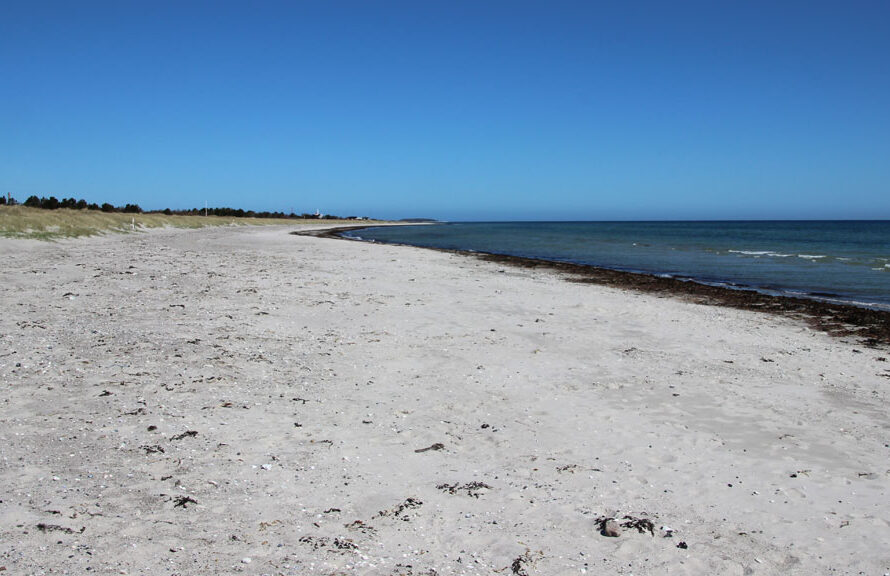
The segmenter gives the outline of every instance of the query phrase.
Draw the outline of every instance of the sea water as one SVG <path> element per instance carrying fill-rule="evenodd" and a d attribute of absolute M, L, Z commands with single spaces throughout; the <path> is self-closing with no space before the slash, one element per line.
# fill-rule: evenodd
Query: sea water
<path fill-rule="evenodd" d="M 738 289 L 750 289 L 773 294 L 795 296 L 848 303 L 890 311 L 890 221 L 708 221 L 704 222 L 484 222 L 368 228 L 346 232 L 347 236 L 371 241 L 491 253 L 576 263 L 627 271 L 667 276 Z"/>

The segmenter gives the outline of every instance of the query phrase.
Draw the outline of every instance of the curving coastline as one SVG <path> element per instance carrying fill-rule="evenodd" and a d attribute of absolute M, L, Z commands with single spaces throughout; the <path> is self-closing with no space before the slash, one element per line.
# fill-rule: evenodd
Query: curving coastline
<path fill-rule="evenodd" d="M 460 254 L 522 268 L 547 269 L 560 273 L 569 281 L 602 285 L 654 294 L 664 295 L 703 304 L 764 312 L 803 319 L 812 327 L 838 337 L 855 337 L 865 346 L 890 345 L 890 311 L 867 308 L 850 304 L 783 295 L 768 294 L 751 289 L 739 289 L 702 283 L 693 279 L 683 279 L 639 272 L 632 272 L 581 264 L 468 250 L 421 247 L 430 250 Z M 362 242 L 368 242 L 346 236 L 344 232 L 364 229 L 370 226 L 349 226 L 318 230 L 293 232 L 297 234 Z M 370 243 L 413 246 L 408 244 L 375 241 Z"/>
<path fill-rule="evenodd" d="M 890 354 L 808 328 L 796 320 L 576 282 L 578 276 L 441 251 L 288 235 L 293 227 L 239 227 L 157 231 L 50 243 L 0 239 L 4 263 L 0 285 L 0 438 L 6 439 L 0 471 L 0 566 L 12 574 L 73 573 L 332 574 L 422 574 L 481 576 L 520 570 L 530 574 L 630 573 L 639 574 L 882 574 L 890 568 L 886 417 L 890 388 Z"/>

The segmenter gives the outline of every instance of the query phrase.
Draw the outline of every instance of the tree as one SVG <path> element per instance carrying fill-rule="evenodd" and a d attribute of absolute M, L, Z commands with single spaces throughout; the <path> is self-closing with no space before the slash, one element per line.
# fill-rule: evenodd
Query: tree
<path fill-rule="evenodd" d="M 75 204 L 76 209 L 81 210 L 86 209 L 88 208 L 88 204 L 85 199 L 81 199 Z"/>
<path fill-rule="evenodd" d="M 54 210 L 60 208 L 60 203 L 58 199 L 53 196 L 47 198 L 41 198 L 41 207 L 45 209 Z"/>
<path fill-rule="evenodd" d="M 136 204 L 126 204 L 124 208 L 123 207 L 123 212 L 128 213 L 141 213 L 142 209 Z"/>
<path fill-rule="evenodd" d="M 102 204 L 100 210 L 103 212 L 115 212 L 115 207 L 111 204 L 106 202 Z"/>
<path fill-rule="evenodd" d="M 4 196 L 0 196 L 0 205 L 6 205 L 6 197 Z"/>
<path fill-rule="evenodd" d="M 24 205 L 29 207 L 36 208 L 41 208 L 41 202 L 40 198 L 35 195 L 31 195 L 25 200 Z"/>

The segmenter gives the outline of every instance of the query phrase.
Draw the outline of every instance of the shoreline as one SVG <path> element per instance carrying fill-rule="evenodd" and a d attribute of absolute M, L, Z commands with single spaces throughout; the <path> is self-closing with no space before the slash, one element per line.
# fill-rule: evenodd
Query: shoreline
<path fill-rule="evenodd" d="M 551 270 L 560 273 L 569 281 L 614 287 L 644 293 L 669 296 L 694 303 L 763 312 L 802 319 L 812 327 L 836 337 L 854 336 L 866 347 L 890 346 L 890 311 L 869 308 L 849 303 L 835 302 L 799 297 L 769 294 L 747 287 L 734 288 L 706 284 L 692 278 L 686 279 L 659 276 L 653 273 L 618 270 L 590 265 L 477 251 L 418 246 L 393 242 L 372 242 L 344 236 L 343 232 L 364 229 L 370 226 L 348 226 L 328 229 L 291 233 L 295 235 L 307 235 L 374 244 L 401 246 L 472 256 L 485 261 L 500 263 L 520 268 Z"/>
<path fill-rule="evenodd" d="M 5 443 L 0 469 L 0 566 L 11 574 L 124 573 L 440 576 L 583 574 L 882 574 L 890 571 L 890 473 L 887 469 L 887 406 L 890 401 L 890 354 L 809 329 L 798 320 L 571 281 L 545 268 L 516 266 L 442 251 L 291 235 L 293 227 L 164 230 L 49 243 L 0 239 L 5 266 L 0 271 L 0 437 Z M 609 518 L 620 525 L 616 538 L 601 533 Z"/>

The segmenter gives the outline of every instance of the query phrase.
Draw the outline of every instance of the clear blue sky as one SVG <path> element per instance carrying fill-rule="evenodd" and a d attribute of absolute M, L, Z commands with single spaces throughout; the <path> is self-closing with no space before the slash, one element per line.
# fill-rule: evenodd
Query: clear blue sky
<path fill-rule="evenodd" d="M 137 204 L 145 208 L 217 206 L 395 217 L 424 216 L 455 220 L 530 219 L 890 218 L 890 2 L 748 1 L 655 2 L 313 1 L 257 2 L 4 0 L 0 5 L 0 189 L 22 200 L 31 194 Z"/>

